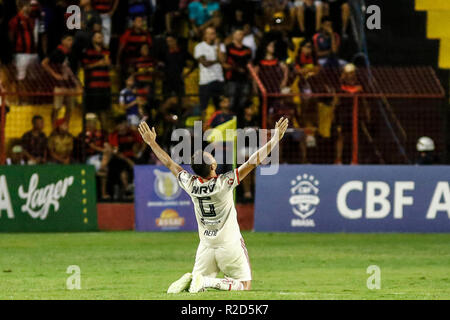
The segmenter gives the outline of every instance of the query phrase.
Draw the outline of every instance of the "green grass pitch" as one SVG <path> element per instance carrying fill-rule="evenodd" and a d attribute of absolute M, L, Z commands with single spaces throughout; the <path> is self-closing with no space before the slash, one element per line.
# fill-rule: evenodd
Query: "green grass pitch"
<path fill-rule="evenodd" d="M 450 234 L 321 234 L 243 233 L 249 251 L 254 279 L 252 292 L 230 292 L 210 291 L 192 295 L 188 293 L 169 295 L 165 293 L 170 283 L 183 274 L 192 270 L 198 237 L 196 233 L 97 232 L 99 233 L 0 234 L 0 299 L 450 299 Z M 68 265 L 78 265 L 81 269 L 81 290 L 66 290 L 67 269 Z M 369 276 L 366 272 L 369 265 L 378 265 L 381 270 L 381 290 L 369 290 L 365 284 Z"/>

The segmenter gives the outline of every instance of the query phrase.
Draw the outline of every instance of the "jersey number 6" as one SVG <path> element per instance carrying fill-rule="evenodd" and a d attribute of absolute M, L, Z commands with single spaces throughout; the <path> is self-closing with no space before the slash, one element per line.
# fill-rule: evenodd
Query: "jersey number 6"
<path fill-rule="evenodd" d="M 214 217 L 216 216 L 215 209 L 213 204 L 209 204 L 209 212 L 206 212 L 205 210 L 203 201 L 206 200 L 211 200 L 211 197 L 198 197 L 199 205 L 203 217 Z"/>

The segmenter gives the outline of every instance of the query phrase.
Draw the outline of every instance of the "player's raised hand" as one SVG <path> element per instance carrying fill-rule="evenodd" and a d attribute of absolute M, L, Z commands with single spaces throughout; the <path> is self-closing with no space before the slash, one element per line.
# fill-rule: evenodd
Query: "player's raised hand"
<path fill-rule="evenodd" d="M 288 118 L 281 117 L 276 123 L 275 127 L 276 133 L 277 136 L 278 134 L 278 138 L 280 141 L 283 137 L 288 127 L 289 122 Z"/>
<path fill-rule="evenodd" d="M 155 142 L 156 136 L 156 132 L 154 127 L 152 127 L 151 131 L 148 125 L 145 121 L 142 121 L 139 125 L 138 130 L 142 137 L 145 142 L 150 145 L 151 143 Z"/>

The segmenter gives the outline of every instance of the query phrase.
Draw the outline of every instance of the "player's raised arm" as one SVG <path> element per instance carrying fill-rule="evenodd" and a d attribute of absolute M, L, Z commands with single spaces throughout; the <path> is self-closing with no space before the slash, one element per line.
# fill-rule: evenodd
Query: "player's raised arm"
<path fill-rule="evenodd" d="M 245 178 L 250 172 L 264 161 L 273 149 L 283 137 L 288 127 L 288 119 L 283 117 L 276 122 L 275 129 L 275 133 L 271 139 L 262 147 L 256 152 L 252 155 L 250 157 L 247 161 L 238 168 L 238 173 L 241 180 Z"/>
<path fill-rule="evenodd" d="M 160 161 L 176 176 L 177 176 L 179 172 L 183 170 L 181 166 L 172 160 L 170 156 L 157 144 L 156 139 L 156 132 L 153 126 L 151 130 L 145 121 L 142 121 L 139 126 L 138 129 L 144 141 L 150 146 L 152 150 Z"/>

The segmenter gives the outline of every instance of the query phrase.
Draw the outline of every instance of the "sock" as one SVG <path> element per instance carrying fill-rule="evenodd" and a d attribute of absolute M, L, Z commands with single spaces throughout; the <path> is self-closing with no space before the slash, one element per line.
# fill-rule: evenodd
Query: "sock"
<path fill-rule="evenodd" d="M 239 281 L 229 278 L 222 279 L 218 278 L 216 278 L 204 277 L 204 287 L 207 288 L 214 288 L 220 290 L 229 291 L 233 290 L 234 291 L 240 291 L 244 289 L 244 288 L 243 284 Z"/>

